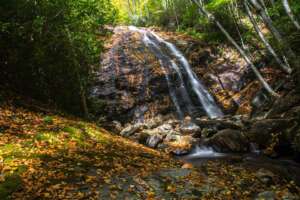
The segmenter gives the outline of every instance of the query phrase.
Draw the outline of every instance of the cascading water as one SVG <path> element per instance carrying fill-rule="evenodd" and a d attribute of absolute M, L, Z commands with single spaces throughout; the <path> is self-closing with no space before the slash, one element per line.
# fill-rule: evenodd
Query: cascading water
<path fill-rule="evenodd" d="M 152 33 L 155 38 L 166 46 L 173 55 L 175 56 L 186 71 L 191 85 L 192 85 L 192 89 L 193 89 L 202 105 L 208 116 L 212 118 L 221 117 L 223 116 L 223 114 L 219 107 L 216 104 L 213 98 L 205 87 L 197 77 L 193 71 L 192 70 L 190 65 L 187 60 L 181 52 L 171 43 L 164 40 L 156 34 Z"/>
<path fill-rule="evenodd" d="M 194 109 L 195 109 L 190 97 L 183 79 L 183 75 L 181 70 L 175 62 L 176 61 L 182 66 L 186 73 L 190 84 L 193 90 L 197 96 L 199 101 L 203 107 L 209 117 L 213 118 L 222 117 L 223 114 L 211 95 L 192 70 L 187 60 L 181 52 L 171 43 L 166 41 L 153 32 L 148 30 L 142 29 L 132 26 L 128 27 L 132 31 L 139 32 L 143 37 L 143 41 L 146 46 L 150 49 L 159 60 L 162 68 L 165 73 L 167 73 L 173 70 L 177 75 L 179 77 L 180 85 L 179 89 L 180 95 L 184 103 L 184 105 L 187 109 L 191 117 Z M 165 75 L 168 83 L 171 98 L 180 116 L 183 116 L 183 114 L 175 91 L 170 79 L 169 75 Z M 163 52 L 162 48 L 166 48 L 169 52 L 169 55 Z M 176 59 L 172 59 L 173 56 Z"/>
<path fill-rule="evenodd" d="M 165 75 L 167 82 L 169 90 L 170 95 L 173 102 L 175 106 L 180 119 L 184 118 L 182 117 L 184 116 L 180 106 L 176 95 L 175 90 L 171 82 L 170 77 L 169 68 L 166 68 L 170 65 L 168 63 L 169 59 L 165 56 L 164 55 L 160 48 L 155 43 L 151 41 L 149 37 L 145 34 L 145 36 L 143 39 L 143 40 L 146 45 L 156 56 L 159 59 L 161 68 Z"/>
<path fill-rule="evenodd" d="M 198 146 L 197 145 L 187 157 L 190 158 L 209 158 L 220 157 L 224 157 L 225 155 L 226 154 L 215 152 L 217 151 L 214 151 L 212 147 Z"/>

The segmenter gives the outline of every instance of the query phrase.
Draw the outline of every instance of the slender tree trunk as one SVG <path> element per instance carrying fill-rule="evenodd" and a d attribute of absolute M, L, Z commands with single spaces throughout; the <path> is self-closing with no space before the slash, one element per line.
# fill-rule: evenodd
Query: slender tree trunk
<path fill-rule="evenodd" d="M 208 19 L 215 23 L 222 32 L 227 38 L 235 47 L 239 52 L 251 68 L 258 79 L 269 94 L 275 97 L 277 97 L 279 96 L 264 79 L 260 72 L 259 71 L 254 65 L 248 56 L 244 51 L 235 41 L 220 23 L 212 14 L 207 11 L 203 5 L 201 0 L 200 0 L 200 4 L 195 0 L 193 0 L 196 5 L 198 5 L 199 8 L 201 13 L 202 13 L 208 17 Z"/>
<path fill-rule="evenodd" d="M 255 30 L 259 37 L 266 47 L 267 49 L 275 59 L 276 61 L 282 69 L 288 73 L 291 73 L 292 69 L 287 65 L 286 66 L 278 56 L 275 51 L 264 36 L 262 32 L 260 30 L 249 7 L 248 4 L 247 0 L 244 0 L 244 5 L 246 9 L 247 13 L 247 14 L 251 22 L 252 23 Z"/>
<path fill-rule="evenodd" d="M 239 28 L 239 23 L 238 19 L 239 17 L 238 13 L 238 9 L 234 7 L 232 0 L 230 4 L 228 7 L 230 13 L 231 13 L 235 26 L 236 29 L 240 39 L 241 43 L 243 49 L 246 50 L 246 47 L 244 41 L 242 37 L 242 35 Z M 237 14 L 237 15 L 235 14 L 236 12 Z"/>
<path fill-rule="evenodd" d="M 89 112 L 87 104 L 85 92 L 83 87 L 81 83 L 80 87 L 80 91 L 81 101 L 83 112 L 85 118 L 88 119 L 89 117 Z"/>
<path fill-rule="evenodd" d="M 291 8 L 290 8 L 288 0 L 282 0 L 282 3 L 284 7 L 286 12 L 290 19 L 298 30 L 300 30 L 300 25 L 295 17 L 292 12 Z"/>
<path fill-rule="evenodd" d="M 179 29 L 179 21 L 175 6 L 175 2 L 173 0 L 172 2 L 172 7 L 175 17 L 176 21 L 177 29 Z"/>
<path fill-rule="evenodd" d="M 265 13 L 266 13 L 269 18 L 271 16 L 269 14 L 265 3 L 264 0 L 259 0 L 259 1 L 261 4 L 263 8 Z"/>
<path fill-rule="evenodd" d="M 295 54 L 291 49 L 285 42 L 283 39 L 283 38 L 279 32 L 273 25 L 273 23 L 271 19 L 265 12 L 261 5 L 256 1 L 258 0 L 250 0 L 251 3 L 254 7 L 259 13 L 265 23 L 270 31 L 283 49 L 286 51 L 287 51 L 288 55 L 291 59 L 296 59 L 296 55 Z"/>

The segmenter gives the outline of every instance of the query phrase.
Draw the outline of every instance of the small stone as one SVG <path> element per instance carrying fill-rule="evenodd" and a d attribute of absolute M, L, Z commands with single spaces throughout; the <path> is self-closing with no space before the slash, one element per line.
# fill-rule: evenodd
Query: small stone
<path fill-rule="evenodd" d="M 190 163 L 186 163 L 180 168 L 186 169 L 190 169 L 194 168 L 192 164 Z"/>
<path fill-rule="evenodd" d="M 256 199 L 254 200 L 275 200 L 276 195 L 275 194 L 273 191 L 264 191 L 266 192 L 262 192 L 258 194 Z"/>

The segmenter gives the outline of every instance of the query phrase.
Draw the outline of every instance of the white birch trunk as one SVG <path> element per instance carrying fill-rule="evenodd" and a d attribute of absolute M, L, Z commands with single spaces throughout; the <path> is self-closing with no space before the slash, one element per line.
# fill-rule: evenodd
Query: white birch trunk
<path fill-rule="evenodd" d="M 259 71 L 254 65 L 253 63 L 248 56 L 243 50 L 235 41 L 229 34 L 215 17 L 204 8 L 205 7 L 201 5 L 201 0 L 200 1 L 200 5 L 196 0 L 194 0 L 194 3 L 197 4 L 201 12 L 208 17 L 209 20 L 213 21 L 227 38 L 235 47 L 239 52 L 250 67 L 253 71 L 255 75 L 256 75 L 258 79 L 269 94 L 275 97 L 277 97 L 279 96 L 264 79 L 260 72 Z"/>
<path fill-rule="evenodd" d="M 282 3 L 286 12 L 290 19 L 298 30 L 300 30 L 300 25 L 292 12 L 291 8 L 290 8 L 288 0 L 282 0 Z"/>
<path fill-rule="evenodd" d="M 244 0 L 244 5 L 245 7 L 250 20 L 253 25 L 254 28 L 259 37 L 266 47 L 271 54 L 275 59 L 276 61 L 280 66 L 283 70 L 290 74 L 292 71 L 292 70 L 289 66 L 284 64 L 280 58 L 278 56 L 275 51 L 264 36 L 262 32 L 260 30 L 249 7 L 247 1 L 248 0 Z"/>

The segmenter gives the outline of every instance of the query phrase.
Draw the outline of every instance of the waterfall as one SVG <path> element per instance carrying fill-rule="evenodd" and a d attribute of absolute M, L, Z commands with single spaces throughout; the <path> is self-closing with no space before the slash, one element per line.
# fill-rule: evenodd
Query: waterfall
<path fill-rule="evenodd" d="M 131 26 L 128 28 L 132 31 L 138 32 L 142 35 L 144 44 L 150 49 L 159 60 L 162 68 L 165 73 L 171 72 L 173 70 L 179 78 L 180 84 L 179 90 L 181 98 L 191 117 L 193 112 L 195 109 L 185 85 L 182 72 L 178 65 L 178 64 L 183 68 L 187 75 L 188 80 L 192 88 L 203 108 L 207 114 L 211 118 L 222 117 L 223 115 L 222 111 L 217 105 L 212 96 L 198 78 L 191 68 L 191 67 L 187 60 L 181 52 L 176 48 L 174 44 L 166 41 L 159 36 L 153 32 L 145 29 L 140 29 L 136 27 Z M 172 88 L 172 84 L 169 75 L 165 75 L 168 83 L 170 94 L 178 113 L 183 116 L 176 92 Z M 169 50 L 169 55 L 162 50 L 163 49 Z M 172 59 L 173 56 L 176 59 Z"/>
<path fill-rule="evenodd" d="M 223 114 L 219 107 L 216 104 L 213 98 L 206 88 L 205 87 L 197 77 L 195 73 L 192 70 L 190 65 L 184 55 L 171 43 L 164 40 L 156 34 L 152 32 L 153 36 L 159 41 L 165 45 L 170 51 L 178 60 L 184 68 L 187 73 L 191 86 L 192 84 L 192 89 L 193 89 L 202 105 L 208 116 L 212 118 L 221 117 L 223 116 Z"/>
<path fill-rule="evenodd" d="M 161 68 L 165 75 L 167 82 L 169 90 L 170 95 L 173 102 L 176 108 L 178 115 L 180 119 L 183 119 L 184 115 L 179 104 L 175 90 L 171 82 L 170 77 L 170 68 L 167 68 L 169 65 L 170 58 L 169 60 L 167 56 L 165 56 L 161 50 L 158 45 L 151 41 L 149 37 L 145 34 L 143 40 L 143 41 L 146 45 L 156 56 L 159 60 Z"/>

